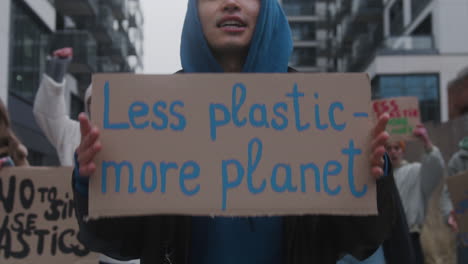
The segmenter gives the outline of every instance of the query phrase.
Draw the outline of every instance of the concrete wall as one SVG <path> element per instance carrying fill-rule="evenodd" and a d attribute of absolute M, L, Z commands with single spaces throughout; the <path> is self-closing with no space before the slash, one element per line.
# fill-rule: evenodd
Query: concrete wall
<path fill-rule="evenodd" d="M 24 0 L 24 1 L 34 12 L 43 22 L 51 31 L 55 31 L 56 27 L 56 12 L 54 7 L 46 0 Z"/>
<path fill-rule="evenodd" d="M 433 15 L 433 26 L 435 41 L 439 52 L 443 54 L 453 54 L 468 53 L 468 1 L 464 0 L 435 0 L 434 4 Z"/>

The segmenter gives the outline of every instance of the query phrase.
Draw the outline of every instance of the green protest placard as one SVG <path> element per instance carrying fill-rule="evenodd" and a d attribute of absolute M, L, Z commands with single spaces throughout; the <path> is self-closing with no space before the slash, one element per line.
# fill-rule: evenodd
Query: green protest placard
<path fill-rule="evenodd" d="M 69 263 L 78 264 L 98 262 L 98 256 L 89 252 L 77 239 L 79 229 L 75 217 L 73 195 L 71 184 L 71 178 L 72 168 L 21 167 L 11 167 L 0 170 L 0 264 L 23 264 L 32 263 L 36 264 L 57 263 Z"/>
<path fill-rule="evenodd" d="M 392 140 L 414 140 L 413 131 L 418 124 L 421 124 L 420 112 L 419 107 L 419 102 L 417 97 L 396 97 L 392 98 L 388 98 L 380 100 L 375 100 L 371 103 L 376 117 L 386 112 L 391 116 L 387 128 L 387 132 L 389 133 Z"/>
<path fill-rule="evenodd" d="M 162 75 L 102 74 L 93 76 L 92 122 L 100 128 L 103 148 L 96 159 L 97 171 L 90 179 L 89 213 L 91 217 L 104 217 L 161 214 L 209 215 L 237 215 L 332 214 L 361 215 L 376 214 L 376 184 L 370 173 L 370 138 L 374 120 L 370 116 L 370 84 L 366 74 L 192 74 Z"/>

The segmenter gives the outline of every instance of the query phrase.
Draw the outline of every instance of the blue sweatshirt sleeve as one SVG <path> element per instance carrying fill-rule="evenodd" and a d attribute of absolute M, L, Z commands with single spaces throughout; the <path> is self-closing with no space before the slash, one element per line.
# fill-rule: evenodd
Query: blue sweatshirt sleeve
<path fill-rule="evenodd" d="M 388 177 L 390 174 L 391 167 L 390 165 L 390 161 L 389 157 L 387 153 L 385 153 L 384 156 L 384 160 L 383 173 L 384 171 L 383 177 Z"/>
<path fill-rule="evenodd" d="M 75 190 L 76 191 L 80 194 L 84 196 L 88 196 L 89 178 L 87 177 L 82 177 L 79 172 L 80 167 L 79 166 L 77 153 L 75 152 L 74 156 L 74 160 L 75 166 L 73 173 L 73 186 Z"/>

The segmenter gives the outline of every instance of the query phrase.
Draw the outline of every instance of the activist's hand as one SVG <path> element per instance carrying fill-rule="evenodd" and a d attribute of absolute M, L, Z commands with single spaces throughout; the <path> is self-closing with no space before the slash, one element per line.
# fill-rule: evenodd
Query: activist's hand
<path fill-rule="evenodd" d="M 413 133 L 413 135 L 422 141 L 426 150 L 429 151 L 432 149 L 433 145 L 431 140 L 428 134 L 428 132 L 424 125 L 422 124 L 418 124 L 414 130 Z"/>
<path fill-rule="evenodd" d="M 452 211 L 449 216 L 448 220 L 448 224 L 451 228 L 454 233 L 458 233 L 459 229 L 458 228 L 458 224 L 456 218 L 455 213 L 456 212 Z"/>
<path fill-rule="evenodd" d="M 10 156 L 6 156 L 6 157 L 0 159 L 0 170 L 5 167 L 11 167 L 16 165 L 14 163 Z"/>
<path fill-rule="evenodd" d="M 94 161 L 96 154 L 103 148 L 99 140 L 100 135 L 100 131 L 97 127 L 92 125 L 86 114 L 80 113 L 78 118 L 80 123 L 81 137 L 81 141 L 79 146 L 76 151 L 78 159 L 79 167 L 79 174 L 82 176 L 88 177 L 94 173 L 96 169 L 96 165 Z"/>
<path fill-rule="evenodd" d="M 65 48 L 58 49 L 53 52 L 53 56 L 56 57 L 63 59 L 68 58 L 72 58 L 73 56 L 73 49 L 69 47 L 65 47 Z"/>
<path fill-rule="evenodd" d="M 389 114 L 385 113 L 380 115 L 378 121 L 373 130 L 372 134 L 373 138 L 371 146 L 371 174 L 375 179 L 379 179 L 383 174 L 384 159 L 383 158 L 386 151 L 385 146 L 389 138 L 389 134 L 385 130 L 387 124 L 389 120 Z"/>

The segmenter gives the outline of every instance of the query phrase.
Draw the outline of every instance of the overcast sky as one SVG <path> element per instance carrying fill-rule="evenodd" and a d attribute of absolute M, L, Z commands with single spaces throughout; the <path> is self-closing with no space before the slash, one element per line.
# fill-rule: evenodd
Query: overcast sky
<path fill-rule="evenodd" d="M 144 73 L 173 73 L 181 69 L 179 52 L 180 44 L 180 38 L 185 14 L 187 6 L 187 0 L 140 0 L 142 7 L 144 18 Z"/>

